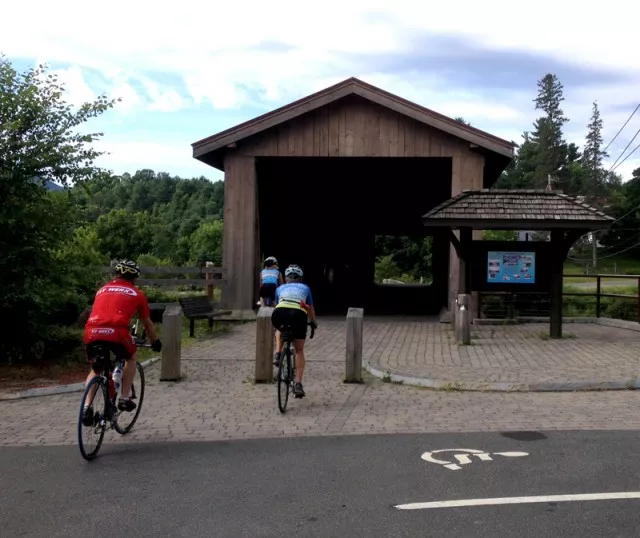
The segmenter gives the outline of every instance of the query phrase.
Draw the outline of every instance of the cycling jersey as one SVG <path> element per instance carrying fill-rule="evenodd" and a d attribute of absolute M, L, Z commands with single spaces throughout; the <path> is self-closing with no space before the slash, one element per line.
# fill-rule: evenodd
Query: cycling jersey
<path fill-rule="evenodd" d="M 284 283 L 276 289 L 276 308 L 292 308 L 302 310 L 306 312 L 308 311 L 308 307 L 313 305 L 313 300 L 310 288 L 305 284 L 298 282 Z"/>
<path fill-rule="evenodd" d="M 141 318 L 150 318 L 150 312 L 147 299 L 143 292 L 131 283 L 123 279 L 115 279 L 104 286 L 97 291 L 91 313 L 86 325 L 88 327 L 100 327 L 123 328 L 128 329 L 132 318 L 137 312 Z"/>
<path fill-rule="evenodd" d="M 279 282 L 280 271 L 276 268 L 269 268 L 261 270 L 261 284 L 278 284 Z"/>

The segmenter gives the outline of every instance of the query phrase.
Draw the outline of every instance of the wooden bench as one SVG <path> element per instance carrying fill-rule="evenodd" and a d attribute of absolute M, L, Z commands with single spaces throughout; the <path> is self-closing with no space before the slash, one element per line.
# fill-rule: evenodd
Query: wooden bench
<path fill-rule="evenodd" d="M 214 307 L 217 306 L 209 300 L 207 296 L 199 296 L 195 297 L 190 297 L 180 298 L 179 302 L 182 308 L 184 316 L 190 320 L 189 336 L 194 338 L 195 324 L 195 319 L 208 319 L 209 328 L 213 328 L 214 317 L 231 314 L 233 312 L 229 311 L 218 310 Z"/>

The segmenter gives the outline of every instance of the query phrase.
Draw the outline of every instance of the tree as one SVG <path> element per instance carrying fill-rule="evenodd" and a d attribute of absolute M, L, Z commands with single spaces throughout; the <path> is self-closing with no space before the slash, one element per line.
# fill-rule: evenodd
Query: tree
<path fill-rule="evenodd" d="M 612 195 L 609 209 L 609 213 L 617 219 L 619 219 L 610 229 L 601 241 L 605 245 L 610 246 L 612 250 L 619 251 L 629 248 L 640 242 L 640 167 L 633 171 L 632 178 L 621 186 L 620 190 Z"/>
<path fill-rule="evenodd" d="M 206 261 L 212 261 L 216 265 L 220 266 L 222 263 L 223 222 L 220 220 L 210 220 L 201 223 L 195 231 L 191 234 L 189 243 L 190 245 L 190 261 L 195 262 L 198 266 L 204 265 Z"/>
<path fill-rule="evenodd" d="M 0 340 L 0 355 L 10 359 L 28 355 L 31 341 L 51 319 L 49 312 L 55 297 L 57 274 L 64 272 L 67 261 L 56 258 L 56 251 L 71 232 L 71 211 L 68 203 L 50 193 L 45 186 L 50 180 L 62 185 L 77 184 L 102 173 L 93 163 L 101 154 L 91 144 L 101 136 L 97 133 L 80 132 L 79 128 L 90 119 L 100 115 L 115 103 L 102 96 L 92 103 L 86 103 L 74 110 L 64 99 L 64 88 L 55 75 L 47 74 L 46 65 L 30 69 L 24 73 L 18 73 L 4 55 L 0 55 L 0 201 L 0 253 L 0 321 L 3 325 L 3 336 Z"/>
<path fill-rule="evenodd" d="M 101 252 L 105 253 L 112 259 L 135 259 L 142 254 L 151 254 L 154 247 L 154 239 L 163 236 L 162 232 L 158 232 L 158 228 L 162 228 L 162 223 L 147 212 L 142 211 L 134 212 L 124 209 L 117 209 L 99 217 L 95 224 Z"/>
<path fill-rule="evenodd" d="M 537 119 L 534 123 L 534 130 L 531 137 L 532 142 L 537 145 L 536 152 L 535 167 L 532 180 L 535 188 L 546 188 L 549 176 L 555 176 L 567 161 L 567 145 L 563 138 L 562 128 L 565 123 L 569 121 L 564 115 L 560 105 L 564 99 L 563 92 L 563 87 L 555 74 L 546 74 L 538 83 L 538 95 L 534 100 L 536 110 L 542 110 L 545 115 Z"/>
<path fill-rule="evenodd" d="M 594 100 L 591 119 L 587 129 L 586 141 L 582 157 L 582 163 L 586 171 L 588 179 L 588 183 L 584 189 L 584 195 L 589 197 L 592 203 L 605 194 L 606 173 L 603 168 L 603 160 L 609 155 L 602 149 L 603 143 L 603 139 L 602 135 L 603 123 L 597 103 Z"/>

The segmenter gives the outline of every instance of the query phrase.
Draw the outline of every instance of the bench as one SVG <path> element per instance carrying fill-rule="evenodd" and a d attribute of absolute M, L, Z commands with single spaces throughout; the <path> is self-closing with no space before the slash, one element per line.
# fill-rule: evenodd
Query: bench
<path fill-rule="evenodd" d="M 190 297 L 180 298 L 179 302 L 182 308 L 184 316 L 190 320 L 189 336 L 194 338 L 195 324 L 195 319 L 208 319 L 209 323 L 209 328 L 213 328 L 214 317 L 226 315 L 233 313 L 230 311 L 216 310 L 215 304 L 210 301 L 207 296 L 198 296 L 196 297 Z"/>

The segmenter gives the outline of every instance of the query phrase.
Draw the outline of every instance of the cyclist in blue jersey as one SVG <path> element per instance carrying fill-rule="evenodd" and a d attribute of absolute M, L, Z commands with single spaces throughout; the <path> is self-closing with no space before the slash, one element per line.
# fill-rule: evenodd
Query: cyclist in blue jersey
<path fill-rule="evenodd" d="M 260 287 L 259 294 L 261 306 L 272 306 L 275 302 L 275 293 L 278 286 L 283 284 L 283 279 L 278 267 L 278 260 L 272 256 L 267 258 L 264 263 L 264 267 L 260 274 Z"/>
<path fill-rule="evenodd" d="M 312 295 L 311 290 L 306 284 L 302 283 L 303 272 L 301 268 L 296 265 L 290 265 L 285 272 L 285 283 L 276 289 L 276 305 L 272 315 L 272 323 L 276 330 L 276 351 L 274 359 L 274 365 L 279 366 L 282 348 L 282 344 L 280 331 L 286 326 L 291 326 L 293 330 L 295 354 L 296 381 L 294 387 L 294 396 L 301 398 L 305 396 L 302 381 L 305 364 L 304 346 L 307 333 L 307 323 L 308 317 L 313 328 L 317 327 Z"/>

